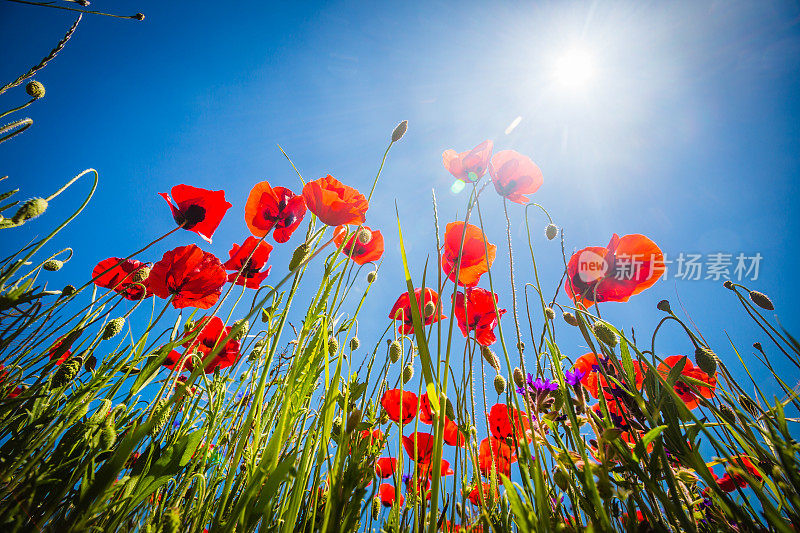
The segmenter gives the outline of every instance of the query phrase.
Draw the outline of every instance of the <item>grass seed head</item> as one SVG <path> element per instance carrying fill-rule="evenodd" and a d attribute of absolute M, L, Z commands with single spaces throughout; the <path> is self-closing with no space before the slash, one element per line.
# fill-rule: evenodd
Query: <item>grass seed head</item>
<path fill-rule="evenodd" d="M 35 99 L 39 99 L 45 96 L 45 87 L 40 81 L 33 80 L 26 84 L 25 90 L 28 95 Z"/>
<path fill-rule="evenodd" d="M 42 198 L 33 198 L 26 201 L 17 211 L 12 218 L 12 222 L 16 225 L 22 224 L 43 214 L 46 210 L 48 206 L 48 202 Z"/>
<path fill-rule="evenodd" d="M 42 269 L 53 272 L 60 270 L 63 266 L 63 262 L 59 260 L 55 259 L 50 259 L 43 263 Z"/>

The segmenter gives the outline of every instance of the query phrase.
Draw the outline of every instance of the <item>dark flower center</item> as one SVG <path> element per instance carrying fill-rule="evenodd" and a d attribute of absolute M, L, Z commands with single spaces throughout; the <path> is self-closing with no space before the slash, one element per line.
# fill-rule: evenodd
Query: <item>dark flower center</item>
<path fill-rule="evenodd" d="M 192 204 L 186 208 L 177 212 L 174 218 L 177 224 L 181 226 L 185 229 L 190 229 L 205 219 L 206 209 L 200 205 Z"/>

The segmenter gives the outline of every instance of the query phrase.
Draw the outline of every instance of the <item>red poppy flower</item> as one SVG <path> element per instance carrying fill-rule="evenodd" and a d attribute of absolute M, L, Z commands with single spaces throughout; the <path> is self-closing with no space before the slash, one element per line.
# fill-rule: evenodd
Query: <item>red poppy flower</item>
<path fill-rule="evenodd" d="M 527 414 L 512 407 L 509 407 L 505 404 L 500 403 L 493 405 L 487 416 L 490 430 L 492 436 L 503 441 L 509 437 L 518 439 L 525 438 L 531 441 L 531 435 L 529 435 L 530 425 Z M 514 420 L 514 427 L 512 427 L 512 417 Z"/>
<path fill-rule="evenodd" d="M 440 530 L 449 533 L 459 533 L 462 531 L 462 527 L 458 524 L 451 523 L 451 520 L 445 520 L 442 524 Z"/>
<path fill-rule="evenodd" d="M 217 316 L 210 317 L 203 317 L 189 334 L 197 333 L 196 337 L 192 340 L 182 344 L 186 349 L 183 355 L 174 350 L 168 355 L 163 365 L 173 370 L 176 364 L 182 363 L 182 368 L 178 371 L 194 369 L 194 358 L 187 355 L 195 351 L 202 361 L 226 338 L 232 328 L 224 325 L 223 321 Z M 231 339 L 227 342 L 213 359 L 206 364 L 205 373 L 211 373 L 217 368 L 223 369 L 234 365 L 240 357 L 240 341 Z"/>
<path fill-rule="evenodd" d="M 461 262 L 458 274 L 458 284 L 469 287 L 477 285 L 482 274 L 487 272 L 494 260 L 497 247 L 489 242 L 484 243 L 485 237 L 482 231 L 476 226 L 467 223 L 464 238 L 463 252 L 461 256 Z M 455 271 L 461 247 L 462 235 L 464 231 L 464 222 L 447 223 L 442 252 L 441 267 L 451 281 L 456 282 Z"/>
<path fill-rule="evenodd" d="M 389 478 L 394 475 L 397 463 L 397 458 L 383 457 L 376 460 L 375 470 L 377 475 L 382 478 Z"/>
<path fill-rule="evenodd" d="M 658 370 L 661 375 L 666 378 L 673 367 L 682 359 L 687 359 L 681 375 L 698 381 L 704 384 L 697 386 L 693 383 L 690 385 L 680 380 L 675 383 L 674 387 L 675 393 L 685 402 L 687 409 L 694 409 L 699 405 L 697 399 L 698 395 L 694 391 L 696 389 L 700 396 L 712 399 L 717 382 L 716 375 L 710 376 L 697 367 L 685 356 L 677 356 L 668 356 L 658 367 Z"/>
<path fill-rule="evenodd" d="M 450 466 L 449 462 L 443 459 L 442 458 L 440 466 L 440 474 L 442 477 L 455 474 L 453 470 Z M 422 463 L 418 465 L 418 469 L 422 475 L 426 477 L 430 477 L 430 474 L 433 469 L 431 464 L 426 464 Z"/>
<path fill-rule="evenodd" d="M 499 319 L 507 310 L 499 309 L 495 313 L 495 305 L 498 300 L 498 296 L 490 291 L 480 288 L 466 288 L 465 293 L 457 292 L 455 296 L 455 314 L 459 328 L 464 336 L 468 337 L 470 331 L 474 331 L 477 344 L 488 346 L 496 341 L 494 329 L 498 324 Z"/>
<path fill-rule="evenodd" d="M 465 440 L 456 423 L 446 417 L 443 432 L 443 440 L 447 445 L 463 447 L 465 446 Z"/>
<path fill-rule="evenodd" d="M 409 294 L 407 292 L 400 295 L 393 306 L 389 314 L 389 318 L 402 321 L 402 324 L 398 328 L 398 332 L 402 334 L 413 334 L 414 332 L 410 300 Z M 439 306 L 439 296 L 437 292 L 429 288 L 425 289 L 424 303 L 422 300 L 422 289 L 418 288 L 415 291 L 415 297 L 419 305 L 420 316 L 424 318 L 424 324 L 429 325 L 437 321 L 447 318 L 445 315 L 441 314 L 437 316 L 435 312 L 429 316 L 425 316 L 424 309 L 430 301 L 437 309 Z"/>
<path fill-rule="evenodd" d="M 717 477 L 713 470 L 712 473 L 721 490 L 726 493 L 733 492 L 738 487 L 744 487 L 748 484 L 747 480 L 737 469 L 745 472 L 757 480 L 761 480 L 762 476 L 752 463 L 749 457 L 742 455 L 731 457 L 731 462 L 735 469 L 728 469 L 722 478 Z"/>
<path fill-rule="evenodd" d="M 503 440 L 492 437 L 483 439 L 480 445 L 478 459 L 480 471 L 487 477 L 491 476 L 492 465 L 494 462 L 494 467 L 498 475 L 503 474 L 510 478 L 511 464 L 516 461 L 516 457 L 510 446 Z"/>
<path fill-rule="evenodd" d="M 364 430 L 360 432 L 360 436 L 363 441 L 367 441 L 371 445 L 374 443 L 379 443 L 383 440 L 384 436 L 383 432 L 377 428 L 372 431 L 368 430 Z"/>
<path fill-rule="evenodd" d="M 395 500 L 395 487 L 388 483 L 380 484 L 379 490 L 379 494 L 380 500 L 382 505 L 386 507 L 393 507 Z M 404 496 L 400 494 L 398 503 L 401 507 L 404 502 Z"/>
<path fill-rule="evenodd" d="M 261 271 L 266 264 L 273 248 L 270 244 L 264 242 L 254 237 L 248 237 L 241 247 L 234 243 L 229 253 L 230 259 L 223 264 L 224 269 L 234 271 L 228 275 L 227 281 L 248 287 L 257 289 L 269 274 L 271 267 Z"/>
<path fill-rule="evenodd" d="M 401 419 L 403 424 L 410 422 L 416 415 L 418 411 L 418 398 L 413 392 L 407 391 L 402 391 L 402 398 L 400 388 L 387 390 L 381 400 L 381 404 L 386 411 L 391 420 L 400 423 Z"/>
<path fill-rule="evenodd" d="M 458 153 L 451 149 L 445 151 L 442 155 L 443 163 L 445 167 L 454 177 L 465 182 L 476 182 L 485 174 L 490 161 L 493 145 L 492 140 L 487 140 L 469 151 Z"/>
<path fill-rule="evenodd" d="M 531 159 L 512 150 L 505 150 L 495 154 L 490 163 L 489 170 L 496 192 L 510 201 L 525 205 L 530 200 L 524 195 L 535 193 L 543 183 L 543 178 L 541 170 Z"/>
<path fill-rule="evenodd" d="M 412 492 L 420 496 L 424 492 L 427 500 L 430 500 L 431 496 L 430 490 L 430 478 L 421 474 L 415 479 L 412 475 L 405 478 L 407 492 Z"/>
<path fill-rule="evenodd" d="M 342 246 L 344 239 L 345 232 L 340 232 L 334 236 L 334 242 L 337 247 L 341 247 L 341 252 L 349 257 L 358 264 L 362 265 L 368 262 L 374 262 L 380 259 L 384 251 L 384 240 L 380 230 L 373 230 L 366 226 L 363 226 L 362 230 L 350 236 L 346 244 Z M 367 243 L 362 243 L 358 235 L 369 235 L 370 239 Z"/>
<path fill-rule="evenodd" d="M 420 395 L 419 412 L 419 421 L 426 424 L 432 424 L 433 420 L 432 415 L 433 415 L 427 392 Z"/>
<path fill-rule="evenodd" d="M 67 346 L 67 349 L 62 352 L 63 348 L 62 345 L 66 340 L 66 335 L 59 338 L 50 349 L 48 352 L 49 358 L 51 361 L 57 358 L 56 365 L 60 365 L 70 357 L 72 352 L 68 349 L 72 346 Z"/>
<path fill-rule="evenodd" d="M 588 308 L 595 303 L 607 301 L 626 302 L 631 296 L 639 293 L 652 286 L 664 274 L 665 266 L 662 252 L 652 240 L 640 234 L 627 235 L 620 237 L 615 233 L 606 247 L 587 247 L 573 254 L 568 265 L 568 278 L 565 282 L 565 290 L 574 301 L 582 303 Z"/>
<path fill-rule="evenodd" d="M 304 186 L 302 194 L 309 210 L 313 213 L 325 224 L 331 226 L 336 226 L 344 224 L 350 224 L 361 225 L 365 220 L 365 214 L 369 205 L 367 199 L 357 190 L 343 184 L 328 174 L 327 176 L 308 183 Z"/>
<path fill-rule="evenodd" d="M 303 196 L 295 194 L 286 187 L 271 187 L 267 180 L 256 184 L 250 192 L 245 208 L 245 221 L 252 234 L 257 237 L 263 237 L 274 228 L 273 237 L 279 243 L 287 242 L 291 235 L 303 220 L 306 210 L 306 205 Z"/>
<path fill-rule="evenodd" d="M 432 434 L 416 432 L 408 436 L 402 436 L 404 448 L 411 459 L 419 463 L 430 463 L 432 453 L 434 444 L 434 438 Z"/>
<path fill-rule="evenodd" d="M 573 370 L 580 370 L 583 374 L 581 381 L 581 385 L 589 391 L 593 398 L 599 398 L 599 393 L 600 389 L 607 389 L 611 386 L 617 387 L 614 385 L 610 385 L 600 368 L 600 362 L 596 354 L 592 353 L 588 353 L 578 358 L 573 366 Z M 641 369 L 641 363 L 633 360 L 635 385 L 637 390 L 641 389 L 644 380 L 644 376 Z M 610 364 L 606 364 L 605 371 L 610 376 L 616 376 L 617 372 L 615 367 Z M 618 381 L 623 384 L 626 383 L 625 378 L 621 376 L 617 376 Z M 609 392 L 604 393 L 607 399 L 613 398 L 613 395 Z"/>
<path fill-rule="evenodd" d="M 195 232 L 208 242 L 212 242 L 211 237 L 219 225 L 226 212 L 233 205 L 226 201 L 224 191 L 213 191 L 182 184 L 174 186 L 171 190 L 172 198 L 166 193 L 159 193 L 169 205 L 175 222 L 184 229 Z"/>
<path fill-rule="evenodd" d="M 168 298 L 173 295 L 172 305 L 176 308 L 195 307 L 202 309 L 208 309 L 217 302 L 221 293 L 221 288 L 227 280 L 227 275 L 220 262 L 213 254 L 205 252 L 195 245 L 189 245 L 176 248 L 165 253 L 162 258 L 152 267 L 148 280 L 148 287 L 156 295 L 161 298 Z"/>
<path fill-rule="evenodd" d="M 153 295 L 147 289 L 146 283 L 140 282 L 134 282 L 134 277 L 137 271 L 141 269 L 146 268 L 146 264 L 136 260 L 112 257 L 101 261 L 96 265 L 92 272 L 92 277 L 96 285 L 113 290 L 127 299 L 136 301 Z"/>
<path fill-rule="evenodd" d="M 482 482 L 480 486 L 474 486 L 469 495 L 469 499 L 472 504 L 478 506 L 481 500 L 480 495 L 482 490 L 484 500 L 487 504 L 491 504 L 491 493 L 492 493 L 490 485 L 488 483 Z M 496 489 L 494 495 L 496 500 L 498 496 Z"/>

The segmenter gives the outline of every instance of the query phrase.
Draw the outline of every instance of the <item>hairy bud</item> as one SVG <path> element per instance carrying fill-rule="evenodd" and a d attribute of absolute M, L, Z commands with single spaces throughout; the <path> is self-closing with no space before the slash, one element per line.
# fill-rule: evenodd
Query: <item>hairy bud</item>
<path fill-rule="evenodd" d="M 346 430 L 349 434 L 355 431 L 358 425 L 361 421 L 362 414 L 359 409 L 354 409 L 350 414 L 347 419 Z"/>
<path fill-rule="evenodd" d="M 570 312 L 564 312 L 562 316 L 562 317 L 567 324 L 577 327 L 579 323 L 575 315 Z"/>
<path fill-rule="evenodd" d="M 310 251 L 310 246 L 306 243 L 302 243 L 293 253 L 292 258 L 289 264 L 289 270 L 293 271 L 299 267 L 301 263 L 307 259 L 309 255 Z"/>
<path fill-rule="evenodd" d="M 429 301 L 425 304 L 424 309 L 424 316 L 427 318 L 433 316 L 436 311 L 436 307 L 434 303 Z"/>
<path fill-rule="evenodd" d="M 545 231 L 545 235 L 548 240 L 552 240 L 557 236 L 558 232 L 558 228 L 555 224 L 551 223 L 550 223 L 546 226 Z"/>
<path fill-rule="evenodd" d="M 408 127 L 408 120 L 404 120 L 398 124 L 393 131 L 391 138 L 392 142 L 396 142 L 400 140 L 404 135 L 407 131 Z"/>
<path fill-rule="evenodd" d="M 592 329 L 597 338 L 602 342 L 612 348 L 618 344 L 618 338 L 616 334 L 606 322 L 599 321 L 592 324 Z"/>
<path fill-rule="evenodd" d="M 712 376 L 716 373 L 717 363 L 717 358 L 715 353 L 707 347 L 702 346 L 698 346 L 695 351 L 695 361 L 698 367 L 704 372 L 710 376 Z"/>
<path fill-rule="evenodd" d="M 26 84 L 25 90 L 28 95 L 35 99 L 39 99 L 45 96 L 45 87 L 40 81 L 32 80 Z"/>
<path fill-rule="evenodd" d="M 370 271 L 367 275 L 366 279 L 368 283 L 372 283 L 376 281 L 377 277 L 377 271 Z"/>
<path fill-rule="evenodd" d="M 737 419 L 736 414 L 730 406 L 724 404 L 719 407 L 720 412 L 720 416 L 728 423 L 734 425 L 737 423 Z"/>
<path fill-rule="evenodd" d="M 151 268 L 144 265 L 132 273 L 131 280 L 135 283 L 140 283 L 146 280 L 149 276 Z"/>
<path fill-rule="evenodd" d="M 235 334 L 231 339 L 235 341 L 238 341 L 245 337 L 249 330 L 250 325 L 248 320 L 245 319 L 241 319 L 234 322 L 233 326 L 234 328 L 241 325 L 241 327 Z"/>
<path fill-rule="evenodd" d="M 335 337 L 330 337 L 328 340 L 328 349 L 329 355 L 333 356 L 338 350 L 339 346 L 338 339 Z"/>
<path fill-rule="evenodd" d="M 107 322 L 103 330 L 102 335 L 102 340 L 108 340 L 120 333 L 125 323 L 125 319 L 121 317 L 118 317 Z"/>
<path fill-rule="evenodd" d="M 552 308 L 548 307 L 546 307 L 544 311 L 545 315 L 547 319 L 552 320 L 555 318 L 555 312 Z"/>
<path fill-rule="evenodd" d="M 51 381 L 51 389 L 54 389 L 62 387 L 70 383 L 77 375 L 83 364 L 83 359 L 80 357 L 74 357 L 69 359 L 60 365 L 54 374 Z"/>
<path fill-rule="evenodd" d="M 522 371 L 519 367 L 515 367 L 513 371 L 513 379 L 518 388 L 525 388 L 526 386 L 525 376 L 524 376 Z"/>
<path fill-rule="evenodd" d="M 485 361 L 493 368 L 494 368 L 496 372 L 500 373 L 500 363 L 498 358 L 490 348 L 486 346 L 480 346 L 480 352 Z"/>
<path fill-rule="evenodd" d="M 414 369 L 412 364 L 409 363 L 409 364 L 404 367 L 402 376 L 404 384 L 408 383 L 413 377 L 414 373 Z"/>
<path fill-rule="evenodd" d="M 55 259 L 50 259 L 45 261 L 42 268 L 47 271 L 56 271 L 60 270 L 63 266 L 63 262 L 59 260 Z"/>
<path fill-rule="evenodd" d="M 669 313 L 671 313 L 671 308 L 669 302 L 666 300 L 660 300 L 657 305 L 657 309 Z"/>
<path fill-rule="evenodd" d="M 48 202 L 44 199 L 40 198 L 33 198 L 26 201 L 17 211 L 12 218 L 12 222 L 16 225 L 24 223 L 39 216 L 45 212 L 48 206 Z"/>
<path fill-rule="evenodd" d="M 495 376 L 493 383 L 496 391 L 498 395 L 504 394 L 506 387 L 506 379 L 501 375 L 499 374 Z"/>
<path fill-rule="evenodd" d="M 360 345 L 360 340 L 355 336 L 350 339 L 350 343 L 349 343 L 351 351 L 355 351 L 359 349 Z"/>
<path fill-rule="evenodd" d="M 399 341 L 394 340 L 389 345 L 389 358 L 392 363 L 397 362 L 402 354 L 402 347 Z"/>

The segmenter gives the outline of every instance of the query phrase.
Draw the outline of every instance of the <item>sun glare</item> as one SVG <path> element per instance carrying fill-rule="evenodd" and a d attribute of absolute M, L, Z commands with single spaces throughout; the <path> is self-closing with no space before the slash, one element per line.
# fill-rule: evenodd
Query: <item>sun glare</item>
<path fill-rule="evenodd" d="M 580 49 L 576 48 L 568 51 L 556 60 L 555 71 L 555 77 L 563 86 L 574 89 L 583 88 L 590 82 L 594 75 L 594 68 L 593 59 L 591 53 L 584 49 Z"/>

